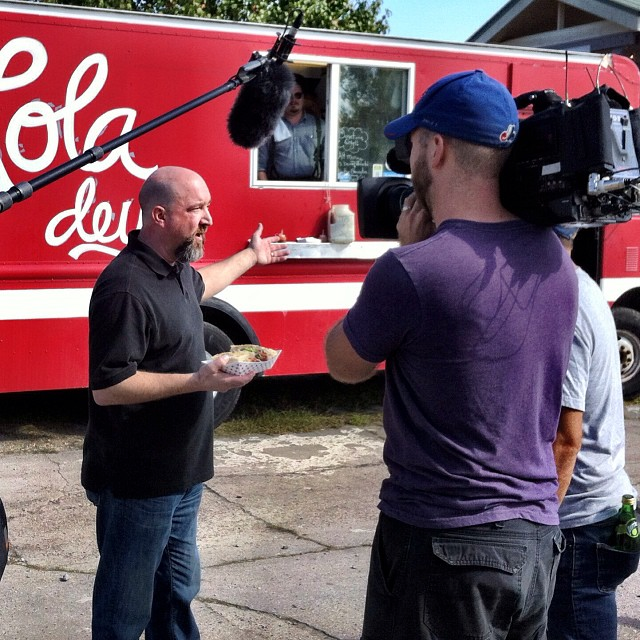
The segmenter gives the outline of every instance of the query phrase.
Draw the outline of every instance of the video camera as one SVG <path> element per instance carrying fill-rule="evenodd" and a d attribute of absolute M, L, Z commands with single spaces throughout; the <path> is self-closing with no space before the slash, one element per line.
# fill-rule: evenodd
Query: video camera
<path fill-rule="evenodd" d="M 578 226 L 587 227 L 628 221 L 634 212 L 640 212 L 640 173 L 638 162 L 640 155 L 640 115 L 637 110 L 630 110 L 628 99 L 604 85 L 571 102 L 565 102 L 552 90 L 530 92 L 514 98 L 518 109 L 532 107 L 532 114 L 521 120 L 519 132 L 500 177 L 500 194 L 503 205 L 514 214 L 528 221 L 545 226 L 567 223 Z M 358 181 L 358 214 L 361 235 L 366 238 L 397 238 L 396 226 L 404 200 L 413 190 L 410 179 L 401 177 L 365 178 Z M 401 139 L 387 156 L 387 165 L 394 173 L 408 175 L 410 171 Z"/>

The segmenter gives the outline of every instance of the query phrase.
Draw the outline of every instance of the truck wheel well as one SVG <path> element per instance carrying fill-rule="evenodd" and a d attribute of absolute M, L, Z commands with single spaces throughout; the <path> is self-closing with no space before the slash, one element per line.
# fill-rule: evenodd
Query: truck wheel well
<path fill-rule="evenodd" d="M 640 312 L 624 306 L 615 306 L 613 312 L 617 332 L 620 357 L 621 377 L 624 397 L 628 400 L 633 399 L 640 394 Z"/>
<path fill-rule="evenodd" d="M 203 316 L 203 326 L 205 346 L 210 356 L 228 350 L 231 344 L 259 344 L 257 335 L 245 317 L 234 307 L 214 297 L 201 302 L 201 309 Z M 216 428 L 230 416 L 238 403 L 242 388 L 236 388 L 223 393 L 216 393 L 214 400 L 214 428 Z"/>
<path fill-rule="evenodd" d="M 231 340 L 232 344 L 260 344 L 258 337 L 256 333 L 251 325 L 240 311 L 225 301 L 213 297 L 202 301 L 200 305 L 204 321 L 213 325 L 223 331 Z"/>
<path fill-rule="evenodd" d="M 613 308 L 622 307 L 629 308 L 640 312 L 640 288 L 636 288 L 625 292 L 622 296 L 615 301 Z"/>

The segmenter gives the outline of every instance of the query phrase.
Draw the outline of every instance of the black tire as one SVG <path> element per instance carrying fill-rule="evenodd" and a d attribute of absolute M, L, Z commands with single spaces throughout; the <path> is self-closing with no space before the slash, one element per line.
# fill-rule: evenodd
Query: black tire
<path fill-rule="evenodd" d="M 238 402 L 241 392 L 241 388 L 236 388 L 223 393 L 218 392 L 214 399 L 214 430 L 230 417 Z M 228 351 L 232 343 L 231 339 L 219 328 L 207 322 L 203 322 L 203 326 L 205 346 L 208 355 L 212 356 L 218 353 Z"/>
<path fill-rule="evenodd" d="M 640 395 L 640 312 L 626 307 L 614 307 L 612 310 L 616 325 L 618 337 L 623 391 L 624 399 L 629 400 L 634 399 Z"/>
<path fill-rule="evenodd" d="M 231 340 L 233 344 L 261 344 L 253 328 L 241 312 L 228 303 L 215 297 L 211 297 L 201 302 L 201 307 L 204 321 L 213 325 L 224 332 Z"/>
<path fill-rule="evenodd" d="M 1 579 L 8 560 L 9 546 L 8 528 L 7 519 L 2 501 L 0 498 L 0 579 Z"/>

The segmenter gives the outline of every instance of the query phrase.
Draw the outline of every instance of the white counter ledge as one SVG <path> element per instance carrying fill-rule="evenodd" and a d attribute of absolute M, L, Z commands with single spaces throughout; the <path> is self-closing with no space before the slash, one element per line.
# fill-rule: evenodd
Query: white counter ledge
<path fill-rule="evenodd" d="M 399 246 L 397 241 L 373 241 L 357 241 L 347 244 L 341 244 L 326 242 L 315 243 L 307 242 L 288 242 L 284 243 L 290 251 L 288 259 L 338 259 L 375 260 L 389 249 Z"/>

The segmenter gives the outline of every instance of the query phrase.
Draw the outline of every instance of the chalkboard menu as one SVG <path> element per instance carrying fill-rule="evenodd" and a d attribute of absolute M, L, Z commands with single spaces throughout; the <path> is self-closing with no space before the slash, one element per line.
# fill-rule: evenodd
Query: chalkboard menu
<path fill-rule="evenodd" d="M 369 137 L 369 133 L 365 128 L 357 127 L 342 127 L 339 132 L 338 173 L 338 179 L 341 181 L 357 181 L 358 179 L 370 176 L 371 168 Z"/>

